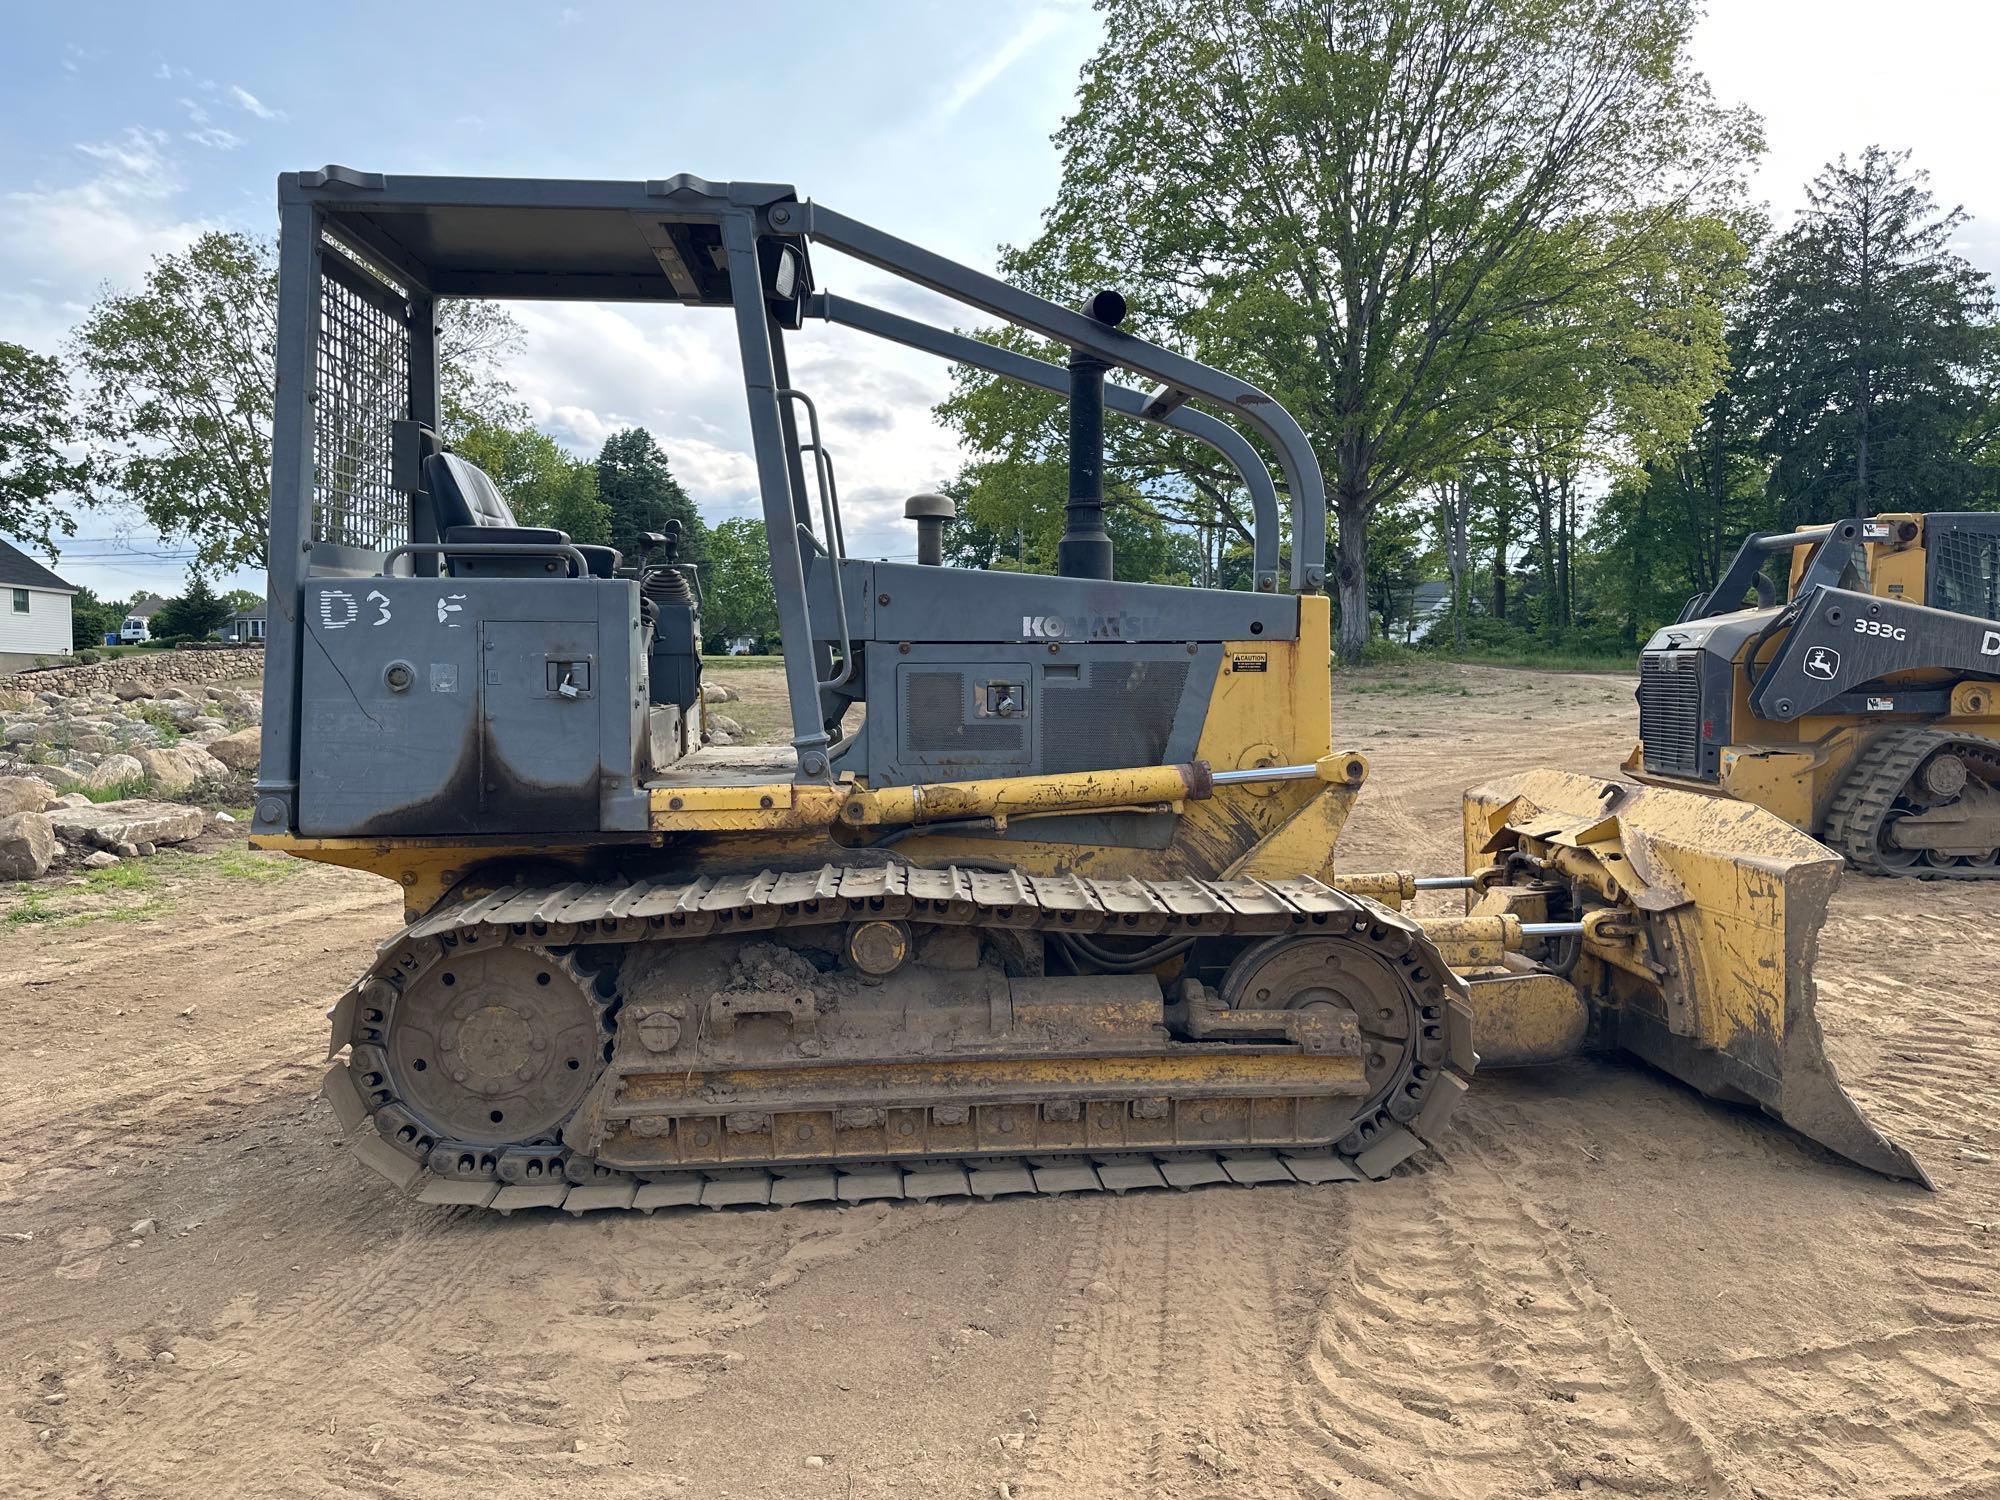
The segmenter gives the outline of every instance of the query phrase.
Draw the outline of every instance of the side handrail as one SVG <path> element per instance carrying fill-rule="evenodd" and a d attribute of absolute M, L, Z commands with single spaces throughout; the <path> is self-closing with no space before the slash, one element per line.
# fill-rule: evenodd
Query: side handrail
<path fill-rule="evenodd" d="M 849 621 L 845 607 L 842 561 L 844 553 L 832 486 L 831 463 L 824 447 L 816 406 L 810 397 L 800 390 L 787 387 L 778 389 L 778 396 L 798 402 L 806 411 L 811 439 L 809 446 L 814 455 L 814 471 L 827 538 L 821 549 L 828 557 L 833 584 L 835 609 L 839 624 L 841 648 L 841 665 L 836 677 L 815 681 L 820 690 L 836 689 L 847 684 L 853 676 L 854 658 Z M 807 540 L 815 540 L 808 526 L 800 522 L 798 530 Z M 810 589 L 808 580 L 806 607 L 810 625 Z"/>
<path fill-rule="evenodd" d="M 1125 415 L 1181 431 L 1212 448 L 1231 464 L 1248 490 L 1253 514 L 1253 585 L 1260 593 L 1277 591 L 1281 550 L 1280 512 L 1275 486 L 1261 456 L 1239 431 L 1207 413 L 1157 400 L 1112 382 L 1105 385 L 1106 404 Z M 835 294 L 822 292 L 810 296 L 807 313 L 1021 383 L 1062 394 L 1069 390 L 1068 372 L 1062 367 Z"/>
<path fill-rule="evenodd" d="M 1271 395 L 1246 381 L 1129 334 L 809 201 L 773 204 L 767 211 L 770 226 L 779 233 L 798 233 L 939 294 L 1158 381 L 1172 389 L 1160 404 L 1171 404 L 1175 392 L 1202 399 L 1237 414 L 1269 441 L 1285 474 L 1293 503 L 1293 580 L 1299 592 L 1320 592 L 1325 582 L 1326 500 L 1323 473 L 1302 427 Z"/>

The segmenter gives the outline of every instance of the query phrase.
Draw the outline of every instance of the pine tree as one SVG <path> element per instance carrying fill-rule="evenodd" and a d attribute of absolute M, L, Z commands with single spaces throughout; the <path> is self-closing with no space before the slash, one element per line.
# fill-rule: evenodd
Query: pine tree
<path fill-rule="evenodd" d="M 229 602 L 216 594 L 205 575 L 191 567 L 188 586 L 183 594 L 162 606 L 155 614 L 150 624 L 151 633 L 155 639 L 198 640 L 205 638 L 227 621 L 232 613 Z"/>
<path fill-rule="evenodd" d="M 1746 394 L 1762 431 L 1762 448 L 1773 464 L 1769 486 L 1785 522 L 1796 523 L 1886 511 L 1963 508 L 1981 487 L 1967 438 L 1992 401 L 2000 364 L 1991 280 L 1950 248 L 1967 215 L 1959 208 L 1939 210 L 1924 173 L 1908 167 L 1908 154 L 1870 146 L 1855 163 L 1841 156 L 1808 187 L 1808 209 L 1773 247 L 1750 323 L 1754 336 L 1744 361 Z"/>
<path fill-rule="evenodd" d="M 638 554 L 640 534 L 664 531 L 668 519 L 679 520 L 682 530 L 678 560 L 699 563 L 705 559 L 705 531 L 693 502 L 671 472 L 665 455 L 647 429 L 634 427 L 614 434 L 606 440 L 597 461 L 597 495 L 610 511 L 610 544 L 630 556 Z"/>

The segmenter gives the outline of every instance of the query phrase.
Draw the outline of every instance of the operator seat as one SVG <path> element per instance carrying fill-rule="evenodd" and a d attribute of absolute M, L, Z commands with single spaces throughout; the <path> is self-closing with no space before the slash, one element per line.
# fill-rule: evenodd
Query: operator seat
<path fill-rule="evenodd" d="M 447 564 L 454 575 L 540 576 L 546 567 L 531 554 L 515 557 L 451 553 L 452 544 L 507 543 L 528 546 L 574 546 L 585 558 L 591 577 L 612 578 L 622 556 L 612 547 L 572 543 L 568 534 L 558 529 L 521 526 L 497 486 L 481 468 L 456 454 L 438 451 L 423 459 L 424 485 L 435 506 Z"/>

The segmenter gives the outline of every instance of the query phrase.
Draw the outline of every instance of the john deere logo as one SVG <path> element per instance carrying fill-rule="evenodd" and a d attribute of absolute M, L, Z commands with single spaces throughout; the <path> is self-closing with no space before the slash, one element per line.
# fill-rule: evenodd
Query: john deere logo
<path fill-rule="evenodd" d="M 1825 681 L 1835 680 L 1840 664 L 1840 653 L 1835 649 L 1815 646 L 1808 654 L 1804 662 L 1804 671 L 1808 676 Z"/>

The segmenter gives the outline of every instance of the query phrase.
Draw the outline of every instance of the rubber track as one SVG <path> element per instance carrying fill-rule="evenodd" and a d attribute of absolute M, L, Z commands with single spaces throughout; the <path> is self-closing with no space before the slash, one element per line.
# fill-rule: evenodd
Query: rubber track
<path fill-rule="evenodd" d="M 1202 936 L 1335 935 L 1371 929 L 1374 940 L 1423 942 L 1421 925 L 1403 914 L 1303 876 L 1278 880 L 1106 880 L 889 864 L 699 879 L 518 887 L 442 905 L 381 946 L 377 961 L 333 1008 L 330 1055 L 368 1036 L 365 994 L 370 986 L 421 967 L 421 948 L 488 940 L 549 948 L 698 938 L 877 917 L 1058 932 Z M 425 1203 L 490 1208 L 504 1214 L 530 1208 L 589 1211 L 744 1206 L 1183 1188 L 1219 1183 L 1325 1182 L 1383 1177 L 1440 1136 L 1477 1063 L 1461 983 L 1438 961 L 1446 1008 L 1447 1057 L 1407 1124 L 1380 1115 L 1359 1150 L 1226 1149 L 959 1159 L 631 1174 L 570 1157 L 564 1178 L 514 1183 L 437 1175 L 411 1149 L 385 1138 L 346 1061 L 333 1063 L 323 1089 L 363 1162 Z"/>
<path fill-rule="evenodd" d="M 2000 866 L 1895 866 L 1883 864 L 1878 857 L 1883 827 L 1899 794 L 1924 761 L 1941 749 L 1954 748 L 1976 764 L 1988 779 L 2000 780 L 2000 741 L 1932 730 L 1890 730 L 1864 749 L 1847 771 L 1829 803 L 1823 837 L 1857 871 L 1871 875 L 1920 879 L 1989 880 L 2000 878 Z"/>

